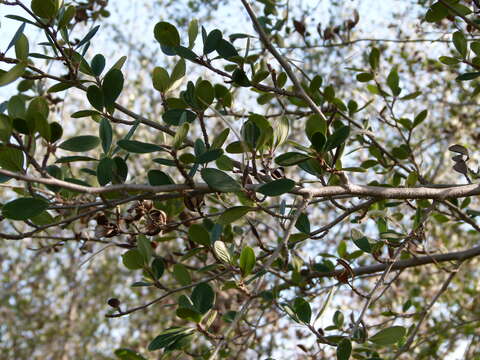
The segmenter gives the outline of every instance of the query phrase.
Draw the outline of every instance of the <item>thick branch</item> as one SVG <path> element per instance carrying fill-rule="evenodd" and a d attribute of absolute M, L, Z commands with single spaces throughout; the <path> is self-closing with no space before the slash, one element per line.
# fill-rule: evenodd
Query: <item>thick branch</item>
<path fill-rule="evenodd" d="M 373 186 L 349 184 L 344 186 L 329 186 L 314 188 L 305 188 L 297 187 L 289 193 L 303 196 L 318 197 L 324 197 L 342 195 L 348 195 L 352 197 L 369 197 L 393 199 L 436 199 L 441 200 L 459 198 L 480 195 L 480 186 L 476 184 L 463 185 L 444 187 L 430 187 L 426 186 L 409 188 Z M 196 183 L 191 186 L 184 184 L 153 186 L 145 184 L 119 184 L 102 187 L 92 187 L 84 186 L 52 178 L 39 178 L 31 176 L 0 169 L 0 174 L 31 183 L 38 183 L 48 185 L 58 186 L 70 190 L 91 194 L 102 194 L 121 191 L 161 193 L 182 192 L 184 191 L 193 190 L 204 193 L 212 193 L 217 191 L 210 189 L 207 184 L 201 183 Z M 254 184 L 244 187 L 248 190 L 256 191 L 262 185 L 258 184 Z"/>
<path fill-rule="evenodd" d="M 398 270 L 430 264 L 452 261 L 464 261 L 475 257 L 480 256 L 480 246 L 477 246 L 470 249 L 462 251 L 443 254 L 439 254 L 414 258 L 406 260 L 400 260 L 393 263 L 393 265 L 390 263 L 378 264 L 358 267 L 352 269 L 355 276 L 373 274 L 384 271 L 386 269 L 391 266 L 391 270 Z M 314 273 L 309 277 L 314 278 L 329 278 L 338 276 L 345 270 L 343 269 L 330 272 L 318 273 Z"/>

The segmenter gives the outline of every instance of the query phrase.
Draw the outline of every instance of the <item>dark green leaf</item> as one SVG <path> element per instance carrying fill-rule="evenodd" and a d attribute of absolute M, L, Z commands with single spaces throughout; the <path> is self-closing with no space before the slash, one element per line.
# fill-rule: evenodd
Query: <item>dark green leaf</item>
<path fill-rule="evenodd" d="M 104 96 L 103 92 L 102 91 L 99 87 L 95 85 L 92 85 L 88 87 L 87 92 L 87 98 L 90 104 L 97 110 L 101 112 L 103 111 L 104 103 L 105 103 Z"/>
<path fill-rule="evenodd" d="M 213 306 L 215 299 L 215 294 L 211 286 L 207 283 L 201 283 L 195 287 L 191 295 L 191 299 L 196 309 L 199 313 L 204 314 L 210 310 Z"/>
<path fill-rule="evenodd" d="M 352 352 L 352 345 L 350 339 L 346 338 L 343 338 L 337 346 L 336 355 L 337 353 L 337 360 L 349 360 Z"/>
<path fill-rule="evenodd" d="M 461 31 L 457 31 L 455 32 L 454 32 L 452 37 L 453 43 L 455 47 L 462 57 L 464 58 L 467 56 L 468 48 L 468 44 L 466 39 L 464 35 Z"/>
<path fill-rule="evenodd" d="M 219 224 L 226 225 L 230 224 L 241 218 L 250 211 L 251 211 L 251 208 L 247 206 L 235 206 L 228 209 L 219 217 L 218 222 Z"/>
<path fill-rule="evenodd" d="M 111 113 L 113 112 L 115 102 L 120 95 L 123 88 L 124 83 L 124 79 L 123 75 L 121 71 L 117 69 L 111 69 L 106 75 L 103 81 L 102 88 L 104 96 L 104 101 L 108 111 Z"/>
<path fill-rule="evenodd" d="M 129 152 L 134 153 L 141 153 L 139 154 L 161 151 L 165 151 L 163 150 L 165 149 L 160 146 L 153 144 L 132 140 L 126 140 L 122 139 L 117 142 L 118 146 L 123 149 Z"/>
<path fill-rule="evenodd" d="M 299 320 L 305 323 L 310 323 L 312 313 L 311 308 L 309 303 L 302 298 L 298 297 L 294 300 L 293 307 L 293 309 L 295 313 Z"/>
<path fill-rule="evenodd" d="M 102 146 L 104 153 L 108 153 L 110 149 L 112 141 L 113 135 L 113 131 L 110 123 L 106 118 L 102 118 L 101 122 L 100 120 L 99 134 L 101 141 Z"/>
<path fill-rule="evenodd" d="M 100 185 L 103 186 L 107 184 L 112 181 L 113 177 L 113 170 L 115 166 L 115 162 L 110 158 L 103 158 L 99 163 L 97 167 L 97 178 Z"/>
<path fill-rule="evenodd" d="M 239 56 L 238 52 L 232 44 L 226 40 L 225 39 L 221 39 L 218 43 L 216 48 L 217 52 L 221 57 L 225 59 L 229 59 L 236 56 Z"/>
<path fill-rule="evenodd" d="M 64 150 L 75 152 L 85 152 L 93 149 L 97 147 L 100 143 L 100 139 L 95 136 L 85 135 L 83 136 L 79 136 L 71 138 L 61 143 L 58 147 Z"/>
<path fill-rule="evenodd" d="M 200 164 L 205 164 L 211 161 L 217 160 L 219 157 L 223 155 L 223 150 L 221 149 L 214 149 L 205 152 L 201 155 L 197 157 L 196 162 Z"/>
<path fill-rule="evenodd" d="M 2 209 L 2 214 L 5 218 L 15 220 L 26 220 L 34 217 L 41 214 L 45 210 L 48 208 L 48 204 L 45 200 L 34 198 L 18 198 L 4 205 Z"/>
<path fill-rule="evenodd" d="M 284 179 L 275 180 L 271 182 L 262 185 L 258 188 L 257 192 L 261 193 L 268 196 L 278 196 L 290 192 L 295 186 L 295 182 L 292 180 L 284 178 Z"/>
<path fill-rule="evenodd" d="M 21 76 L 22 76 L 25 71 L 25 66 L 23 63 L 19 63 L 14 66 L 8 71 L 6 72 L 2 70 L 0 70 L 0 87 L 5 86 L 13 82 L 19 78 Z"/>
<path fill-rule="evenodd" d="M 160 22 L 155 25 L 154 32 L 155 39 L 163 46 L 172 47 L 176 47 L 180 45 L 180 37 L 178 31 L 175 26 L 167 22 Z"/>
<path fill-rule="evenodd" d="M 330 136 L 327 138 L 327 142 L 325 146 L 325 151 L 329 151 L 338 147 L 344 144 L 348 137 L 350 132 L 350 128 L 347 126 L 343 126 L 338 129 Z"/>
<path fill-rule="evenodd" d="M 104 56 L 100 54 L 98 54 L 92 59 L 91 63 L 91 67 L 92 71 L 95 76 L 100 76 L 104 69 L 106 64 L 106 61 Z"/>
<path fill-rule="evenodd" d="M 203 179 L 209 186 L 211 188 L 216 191 L 223 192 L 236 192 L 241 190 L 240 184 L 231 177 L 222 171 L 216 169 L 210 168 L 206 168 L 201 170 L 201 175 Z"/>
<path fill-rule="evenodd" d="M 479 77 L 480 76 L 480 72 L 468 72 L 470 73 L 465 73 L 460 75 L 455 79 L 458 81 L 465 81 L 472 80 Z"/>
<path fill-rule="evenodd" d="M 405 336 L 406 330 L 403 326 L 393 326 L 382 330 L 377 333 L 369 338 L 368 340 L 378 345 L 384 346 L 387 345 L 391 345 L 397 342 Z"/>
<path fill-rule="evenodd" d="M 122 259 L 124 266 L 131 270 L 143 269 L 144 265 L 145 265 L 143 256 L 142 255 L 139 251 L 138 249 L 131 249 L 122 255 Z"/>
<path fill-rule="evenodd" d="M 148 180 L 150 185 L 154 186 L 169 185 L 174 184 L 174 182 L 169 175 L 159 170 L 152 170 L 148 172 Z"/>
<path fill-rule="evenodd" d="M 233 81 L 237 86 L 248 87 L 251 85 L 250 81 L 247 76 L 245 72 L 241 68 L 237 68 L 233 73 L 232 75 L 232 79 Z"/>
<path fill-rule="evenodd" d="M 180 125 L 180 121 L 183 119 L 187 122 L 189 123 L 193 122 L 196 118 L 196 114 L 188 110 L 182 109 L 171 109 L 166 111 L 163 115 L 163 119 L 167 124 L 176 126 Z"/>
<path fill-rule="evenodd" d="M 51 18 L 55 17 L 56 14 L 58 9 L 57 5 L 57 1 L 53 0 L 32 0 L 31 4 L 31 8 L 34 14 L 41 18 Z"/>
<path fill-rule="evenodd" d="M 189 236 L 190 240 L 191 240 L 196 243 L 205 246 L 209 246 L 211 243 L 210 236 L 209 232 L 205 229 L 205 227 L 199 224 L 194 224 L 192 225 L 191 225 L 188 231 Z"/>
<path fill-rule="evenodd" d="M 188 271 L 184 265 L 178 263 L 173 266 L 173 275 L 176 280 L 183 286 L 189 285 L 191 282 L 191 277 Z"/>
<path fill-rule="evenodd" d="M 251 247 L 246 246 L 242 250 L 239 261 L 239 265 L 242 272 L 243 276 L 247 276 L 251 273 L 255 266 L 256 261 L 256 257 L 254 251 Z"/>
<path fill-rule="evenodd" d="M 292 166 L 300 163 L 310 158 L 310 155 L 302 153 L 294 152 L 287 152 L 275 158 L 275 161 L 278 165 L 283 166 Z"/>
<path fill-rule="evenodd" d="M 20 150 L 4 146 L 0 146 L 0 167 L 6 170 L 17 172 L 22 172 L 24 164 L 24 156 L 22 151 Z"/>
<path fill-rule="evenodd" d="M 87 34 L 76 46 L 76 48 L 78 48 L 82 46 L 88 42 L 95 36 L 98 31 L 100 27 L 100 25 L 98 25 L 93 28 Z"/>
<path fill-rule="evenodd" d="M 216 29 L 209 33 L 206 39 L 204 46 L 204 54 L 208 54 L 216 50 L 219 43 L 222 38 L 222 33 L 220 30 Z"/>
<path fill-rule="evenodd" d="M 146 360 L 145 358 L 138 353 L 133 351 L 133 350 L 122 348 L 115 350 L 114 354 L 115 354 L 118 359 L 123 360 Z"/>

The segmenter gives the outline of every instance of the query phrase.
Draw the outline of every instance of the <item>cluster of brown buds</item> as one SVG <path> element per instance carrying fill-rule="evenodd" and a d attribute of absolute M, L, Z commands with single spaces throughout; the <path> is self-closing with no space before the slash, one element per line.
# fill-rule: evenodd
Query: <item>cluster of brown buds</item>
<path fill-rule="evenodd" d="M 342 25 L 332 26 L 328 26 L 324 29 L 322 29 L 322 24 L 318 23 L 317 27 L 317 31 L 321 38 L 326 41 L 331 40 L 337 37 L 339 37 L 341 41 L 350 41 L 350 33 L 353 28 L 359 23 L 359 13 L 355 10 L 351 19 L 348 19 L 343 22 Z"/>
<path fill-rule="evenodd" d="M 110 13 L 106 9 L 108 4 L 108 0 L 88 0 L 88 2 L 81 3 L 77 5 L 76 9 L 75 20 L 78 23 L 83 22 L 87 23 L 89 19 L 96 20 L 99 16 L 108 17 Z"/>
<path fill-rule="evenodd" d="M 136 230 L 136 232 L 146 235 L 151 236 L 160 234 L 166 227 L 168 221 L 167 216 L 164 211 L 153 208 L 153 202 L 149 200 L 143 200 L 136 203 L 128 209 L 126 215 L 116 217 L 115 221 L 110 220 L 104 213 L 97 215 L 95 219 L 97 223 L 95 230 L 95 236 L 99 238 L 103 237 L 110 238 L 120 234 L 124 234 L 129 233 L 129 229 L 133 226 Z"/>

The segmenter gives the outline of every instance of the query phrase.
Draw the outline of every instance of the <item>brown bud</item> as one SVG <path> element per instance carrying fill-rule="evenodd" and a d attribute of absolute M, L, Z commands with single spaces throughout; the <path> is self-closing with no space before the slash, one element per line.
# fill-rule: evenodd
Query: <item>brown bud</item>
<path fill-rule="evenodd" d="M 120 307 L 120 300 L 116 298 L 110 298 L 107 302 L 109 306 L 110 306 L 117 309 Z"/>

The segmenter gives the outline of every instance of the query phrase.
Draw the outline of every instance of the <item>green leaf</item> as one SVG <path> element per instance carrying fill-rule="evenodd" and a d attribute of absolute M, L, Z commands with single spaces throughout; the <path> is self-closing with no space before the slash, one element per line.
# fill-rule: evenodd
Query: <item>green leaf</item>
<path fill-rule="evenodd" d="M 439 60 L 442 64 L 449 65 L 455 65 L 461 62 L 462 61 L 456 58 L 444 56 L 440 56 L 439 59 Z"/>
<path fill-rule="evenodd" d="M 163 274 L 165 269 L 165 265 L 164 261 L 160 258 L 155 258 L 153 261 L 151 266 L 154 277 L 157 281 Z"/>
<path fill-rule="evenodd" d="M 236 206 L 228 209 L 219 217 L 218 222 L 219 224 L 226 225 L 230 224 L 241 218 L 250 211 L 251 211 L 251 207 L 245 206 Z"/>
<path fill-rule="evenodd" d="M 65 11 L 63 15 L 59 21 L 58 27 L 61 29 L 67 26 L 74 17 L 76 13 L 76 7 L 72 5 L 68 5 L 70 6 L 67 6 Z"/>
<path fill-rule="evenodd" d="M 238 52 L 232 44 L 228 41 L 224 39 L 222 39 L 218 42 L 216 50 L 218 54 L 223 58 L 228 60 L 229 59 L 233 57 L 239 56 Z"/>
<path fill-rule="evenodd" d="M 221 31 L 217 29 L 215 29 L 209 33 L 205 41 L 204 48 L 204 54 L 208 54 L 216 50 L 219 43 L 223 36 Z"/>
<path fill-rule="evenodd" d="M 462 57 L 464 58 L 467 56 L 468 48 L 468 44 L 466 39 L 464 35 L 461 31 L 457 31 L 453 33 L 452 38 L 453 43 L 455 47 Z"/>
<path fill-rule="evenodd" d="M 262 185 L 258 188 L 257 192 L 261 193 L 268 196 L 279 196 L 286 193 L 290 192 L 295 186 L 295 182 L 289 179 L 283 178 L 284 179 L 275 180 L 271 182 Z"/>
<path fill-rule="evenodd" d="M 337 310 L 334 314 L 333 317 L 333 322 L 335 325 L 337 329 L 342 329 L 344 322 L 344 316 L 342 312 Z"/>
<path fill-rule="evenodd" d="M 275 158 L 275 161 L 278 165 L 283 166 L 292 166 L 298 164 L 311 158 L 311 156 L 307 154 L 296 152 L 287 152 Z"/>
<path fill-rule="evenodd" d="M 167 22 L 160 22 L 155 25 L 154 32 L 154 36 L 157 41 L 163 46 L 172 47 L 176 47 L 180 45 L 180 37 L 178 31 L 175 26 Z"/>
<path fill-rule="evenodd" d="M 235 85 L 243 87 L 248 87 L 251 85 L 250 81 L 247 76 L 244 70 L 240 68 L 238 68 L 233 72 L 232 77 L 232 79 L 235 84 Z"/>
<path fill-rule="evenodd" d="M 172 350 L 179 345 L 183 345 L 181 340 L 189 339 L 192 336 L 193 328 L 175 327 L 171 327 L 152 340 L 148 347 L 148 351 L 153 351 L 164 348 L 166 352 L 168 350 Z"/>
<path fill-rule="evenodd" d="M 122 261 L 125 267 L 126 267 L 131 270 L 136 270 L 141 269 L 145 266 L 144 258 L 138 249 L 131 249 L 122 255 Z"/>
<path fill-rule="evenodd" d="M 183 123 L 177 130 L 173 139 L 172 146 L 173 148 L 178 149 L 182 145 L 188 134 L 190 127 L 188 123 Z"/>
<path fill-rule="evenodd" d="M 83 136 L 79 136 L 71 138 L 61 143 L 58 147 L 64 150 L 75 152 L 85 152 L 93 149 L 97 147 L 100 143 L 100 139 L 95 136 L 85 135 Z"/>
<path fill-rule="evenodd" d="M 45 200 L 41 199 L 33 198 L 18 198 L 4 205 L 2 209 L 2 214 L 5 218 L 15 220 L 26 220 L 34 217 L 41 214 L 45 210 L 47 209 L 49 204 Z"/>
<path fill-rule="evenodd" d="M 91 157 L 83 156 L 68 156 L 66 157 L 62 157 L 57 160 L 56 159 L 56 163 L 67 163 L 81 161 L 99 161 L 96 159 Z"/>
<path fill-rule="evenodd" d="M 312 146 L 317 152 L 322 153 L 323 153 L 327 144 L 327 140 L 325 136 L 322 132 L 316 132 L 311 136 L 311 140 Z"/>
<path fill-rule="evenodd" d="M 475 79 L 479 77 L 480 76 L 480 72 L 468 72 L 470 73 L 465 73 L 460 75 L 455 79 L 458 81 L 466 81 Z"/>
<path fill-rule="evenodd" d="M 307 215 L 308 214 L 302 213 L 298 218 L 298 219 L 296 222 L 295 227 L 300 231 L 305 234 L 309 234 L 311 230 L 311 227 L 309 219 Z"/>
<path fill-rule="evenodd" d="M 101 112 L 103 111 L 103 109 L 105 101 L 104 99 L 104 95 L 102 91 L 99 87 L 95 85 L 92 85 L 88 87 L 87 92 L 87 98 L 90 104 L 97 110 Z"/>
<path fill-rule="evenodd" d="M 18 60 L 27 60 L 29 53 L 29 43 L 27 37 L 23 34 L 21 34 L 15 44 L 15 50 L 16 56 Z"/>
<path fill-rule="evenodd" d="M 203 225 L 199 224 L 192 224 L 189 229 L 188 231 L 189 239 L 194 242 L 201 245 L 206 246 L 210 246 L 211 242 L 209 233 Z"/>
<path fill-rule="evenodd" d="M 428 114 L 428 110 L 423 110 L 416 116 L 413 123 L 413 127 L 415 127 L 422 123 L 426 118 Z"/>
<path fill-rule="evenodd" d="M 196 158 L 196 163 L 203 164 L 216 160 L 221 156 L 223 155 L 223 149 L 213 149 L 205 152 Z"/>
<path fill-rule="evenodd" d="M 148 172 L 148 180 L 150 185 L 155 186 L 169 185 L 174 184 L 174 182 L 169 175 L 159 170 L 152 170 Z"/>
<path fill-rule="evenodd" d="M 158 91 L 162 93 L 164 93 L 167 91 L 171 81 L 168 73 L 164 68 L 160 67 L 155 67 L 153 71 L 152 77 L 152 81 L 154 88 Z"/>
<path fill-rule="evenodd" d="M 195 19 L 193 19 L 190 23 L 188 28 L 188 32 L 189 44 L 188 48 L 191 49 L 193 48 L 195 41 L 198 35 L 198 21 Z"/>
<path fill-rule="evenodd" d="M 298 319 L 305 323 L 310 323 L 312 313 L 310 305 L 307 301 L 302 298 L 298 297 L 294 300 L 293 305 L 293 309 Z"/>
<path fill-rule="evenodd" d="M 368 240 L 368 238 L 364 236 L 359 238 L 353 239 L 353 241 L 357 247 L 361 250 L 365 252 L 370 253 L 372 252 L 372 248 L 370 243 Z"/>
<path fill-rule="evenodd" d="M 122 139 L 117 142 L 118 146 L 128 152 L 133 153 L 137 153 L 141 154 L 154 152 L 161 151 L 165 151 L 163 150 L 165 149 L 160 146 L 153 144 L 132 140 L 128 140 Z"/>
<path fill-rule="evenodd" d="M 393 326 L 388 328 L 387 328 L 380 331 L 376 334 L 369 338 L 368 340 L 378 345 L 384 346 L 388 345 L 392 345 L 400 340 L 404 337 L 406 333 L 406 329 L 401 326 Z"/>
<path fill-rule="evenodd" d="M 195 91 L 197 102 L 201 108 L 201 109 L 205 109 L 212 104 L 212 103 L 214 99 L 214 89 L 210 82 L 206 80 L 203 80 L 196 86 Z"/>
<path fill-rule="evenodd" d="M 178 63 L 175 66 L 170 76 L 170 82 L 168 88 L 170 90 L 171 90 L 175 89 L 180 83 L 186 72 L 186 64 L 184 59 L 180 59 Z"/>
<path fill-rule="evenodd" d="M 103 186 L 107 184 L 112 181 L 113 177 L 113 170 L 115 166 L 115 163 L 113 159 L 109 158 L 103 158 L 99 163 L 97 167 L 97 179 L 100 185 Z"/>
<path fill-rule="evenodd" d="M 83 110 L 75 112 L 70 116 L 73 118 L 80 118 L 92 116 L 101 115 L 99 112 L 92 110 Z"/>
<path fill-rule="evenodd" d="M 100 27 L 100 25 L 98 25 L 94 27 L 85 35 L 85 37 L 76 44 L 76 48 L 79 48 L 87 43 L 95 36 L 98 31 Z"/>
<path fill-rule="evenodd" d="M 34 14 L 41 18 L 51 18 L 55 17 L 58 10 L 57 4 L 57 0 L 32 0 L 31 4 L 31 8 Z"/>
<path fill-rule="evenodd" d="M 185 121 L 189 123 L 193 122 L 196 118 L 196 114 L 191 111 L 184 109 L 171 109 L 166 111 L 163 115 L 163 119 L 167 124 L 171 125 L 176 126 L 180 125 L 181 121 Z"/>
<path fill-rule="evenodd" d="M 178 264 L 174 264 L 173 269 L 173 275 L 176 280 L 183 286 L 189 285 L 191 282 L 191 277 L 186 267 L 182 264 L 176 263 Z"/>
<path fill-rule="evenodd" d="M 440 21 L 447 17 L 449 14 L 448 8 L 447 8 L 442 4 L 438 2 L 436 2 L 429 8 L 426 14 L 425 19 L 427 22 L 431 22 L 431 23 Z"/>
<path fill-rule="evenodd" d="M 139 235 L 137 239 L 137 248 L 140 253 L 143 257 L 144 260 L 146 264 L 149 264 L 151 259 L 153 255 L 153 251 L 151 243 L 147 238 L 147 237 L 143 235 Z"/>
<path fill-rule="evenodd" d="M 104 96 L 104 101 L 107 109 L 111 114 L 114 109 L 115 100 L 116 101 L 120 95 L 123 88 L 124 82 L 124 78 L 122 72 L 118 69 L 114 68 L 108 72 L 105 76 L 103 81 L 102 88 Z"/>
<path fill-rule="evenodd" d="M 201 170 L 201 174 L 202 178 L 209 186 L 211 188 L 216 191 L 221 192 L 236 192 L 241 190 L 240 184 L 231 177 L 222 171 L 216 169 L 210 168 L 206 168 Z"/>
<path fill-rule="evenodd" d="M 0 87 L 5 86 L 13 82 L 19 78 L 25 71 L 25 66 L 23 63 L 19 63 L 14 66 L 8 71 L 6 72 L 2 70 L 0 70 Z"/>
<path fill-rule="evenodd" d="M 103 71 L 105 67 L 106 63 L 105 57 L 101 54 L 96 54 L 98 55 L 95 55 L 91 62 L 91 67 L 92 71 L 95 76 L 100 76 Z"/>
<path fill-rule="evenodd" d="M 387 83 L 392 92 L 393 96 L 398 96 L 401 92 L 401 90 L 399 86 L 399 76 L 396 68 L 393 68 L 390 72 L 387 78 Z"/>
<path fill-rule="evenodd" d="M 350 132 L 350 128 L 347 126 L 343 126 L 338 129 L 330 136 L 328 137 L 327 142 L 325 146 L 325 151 L 329 151 L 338 147 L 344 144 L 348 137 Z"/>
<path fill-rule="evenodd" d="M 215 241 L 214 246 L 214 251 L 218 258 L 223 262 L 227 264 L 232 264 L 233 261 L 232 256 L 225 243 L 221 241 Z"/>
<path fill-rule="evenodd" d="M 373 47 L 369 55 L 369 61 L 370 65 L 373 70 L 377 69 L 379 65 L 380 56 L 380 52 L 377 48 Z"/>
<path fill-rule="evenodd" d="M 133 350 L 122 348 L 115 350 L 114 354 L 118 359 L 123 360 L 146 360 L 145 358 L 138 353 L 133 351 Z"/>
<path fill-rule="evenodd" d="M 211 286 L 207 283 L 201 283 L 195 287 L 192 293 L 191 298 L 195 308 L 200 314 L 204 314 L 210 310 L 213 306 L 215 299 L 215 294 Z"/>
<path fill-rule="evenodd" d="M 350 339 L 346 338 L 343 338 L 337 346 L 336 355 L 337 353 L 337 360 L 349 360 L 352 352 L 352 345 Z"/>
<path fill-rule="evenodd" d="M 110 149 L 112 142 L 113 135 L 113 131 L 110 123 L 106 118 L 102 118 L 100 122 L 99 133 L 99 135 L 104 153 L 108 153 Z"/>
<path fill-rule="evenodd" d="M 374 76 L 372 73 L 359 73 L 361 74 L 357 74 L 356 79 L 360 82 L 367 82 L 373 80 Z"/>
<path fill-rule="evenodd" d="M 0 167 L 6 170 L 17 172 L 22 172 L 24 165 L 24 155 L 22 151 L 17 149 L 4 146 L 0 146 Z"/>
<path fill-rule="evenodd" d="M 242 272 L 243 276 L 247 276 L 251 273 L 255 266 L 256 261 L 256 257 L 254 251 L 251 247 L 246 246 L 242 250 L 239 261 L 239 265 Z"/>

